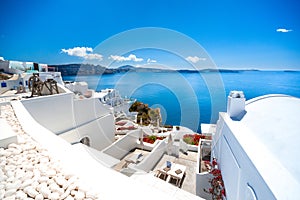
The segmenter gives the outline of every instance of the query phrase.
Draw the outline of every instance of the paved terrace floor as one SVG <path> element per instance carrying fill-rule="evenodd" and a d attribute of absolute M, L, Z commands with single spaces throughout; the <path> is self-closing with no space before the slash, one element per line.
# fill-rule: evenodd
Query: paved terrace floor
<path fill-rule="evenodd" d="M 145 157 L 151 152 L 140 149 L 137 149 L 137 148 L 133 150 L 126 155 L 113 169 L 117 171 L 119 171 L 127 166 L 127 164 L 125 160 L 129 158 L 133 155 L 135 154 L 139 154 L 142 153 L 144 157 L 145 155 Z"/>
<path fill-rule="evenodd" d="M 192 194 L 196 195 L 196 176 L 195 176 L 197 164 L 197 152 L 194 152 L 188 151 L 187 154 L 180 153 L 179 157 L 172 156 L 165 154 L 163 156 L 157 164 L 153 169 L 151 173 L 148 173 L 155 179 L 161 179 L 157 177 L 155 177 L 155 173 L 158 168 L 161 168 L 161 166 L 165 165 L 166 161 L 170 161 L 179 164 L 186 166 L 186 174 L 183 178 L 179 187 L 180 188 Z M 151 152 L 139 149 L 134 149 L 134 150 L 128 153 L 114 168 L 114 170 L 119 171 L 124 168 L 126 167 L 126 159 L 137 153 L 142 153 L 145 157 Z M 171 181 L 167 184 L 173 185 L 174 187 L 178 187 L 175 185 L 175 181 Z"/>
<path fill-rule="evenodd" d="M 156 172 L 157 169 L 160 168 L 165 165 L 166 161 L 170 161 L 179 164 L 186 166 L 186 173 L 181 182 L 179 187 L 184 190 L 193 194 L 196 195 L 196 177 L 195 172 L 196 174 L 197 160 L 197 152 L 194 152 L 188 151 L 187 154 L 180 153 L 178 158 L 165 154 L 159 162 L 155 167 L 153 171 Z M 175 187 L 175 182 L 170 181 L 169 184 L 173 184 Z"/>

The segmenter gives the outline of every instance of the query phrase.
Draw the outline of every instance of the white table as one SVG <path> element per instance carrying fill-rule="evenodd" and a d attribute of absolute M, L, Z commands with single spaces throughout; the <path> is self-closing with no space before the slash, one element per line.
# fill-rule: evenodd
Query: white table
<path fill-rule="evenodd" d="M 172 163 L 171 171 L 170 169 L 167 173 L 170 177 L 170 179 L 172 178 L 176 180 L 176 185 L 179 186 L 179 184 L 182 179 L 184 175 L 186 170 L 186 166 L 179 164 Z"/>
<path fill-rule="evenodd" d="M 167 164 L 165 164 L 158 169 L 157 172 L 156 176 L 158 177 L 162 175 L 163 175 L 164 179 L 166 179 L 166 176 L 169 176 L 166 181 L 169 182 L 172 178 L 176 180 L 176 186 L 179 186 L 179 184 L 182 179 L 184 175 L 186 170 L 186 166 L 179 164 L 173 163 L 172 161 L 171 166 L 168 170 L 166 165 Z M 177 169 L 178 170 L 182 171 L 180 173 L 176 173 Z"/>

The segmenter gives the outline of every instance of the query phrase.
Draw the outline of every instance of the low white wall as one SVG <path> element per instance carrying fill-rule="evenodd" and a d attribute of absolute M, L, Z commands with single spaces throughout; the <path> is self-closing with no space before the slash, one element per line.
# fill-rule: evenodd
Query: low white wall
<path fill-rule="evenodd" d="M 134 168 L 147 172 L 151 171 L 165 153 L 167 144 L 165 141 L 166 140 L 161 140 L 145 158 L 141 162 L 134 166 Z"/>
<path fill-rule="evenodd" d="M 115 125 L 114 124 L 115 121 L 113 115 L 110 110 L 100 103 L 98 99 L 90 99 L 74 100 L 73 97 L 74 94 L 66 90 L 66 93 L 32 98 L 21 101 L 25 107 L 37 122 L 54 133 L 60 135 L 69 142 L 77 142 L 84 137 L 87 136 L 90 140 L 91 147 L 101 150 L 110 145 L 114 140 Z"/>
<path fill-rule="evenodd" d="M 64 139 L 70 143 L 75 143 L 79 142 L 82 138 L 87 137 L 90 139 L 90 147 L 91 147 L 100 151 L 102 150 L 113 143 L 115 139 L 113 134 L 106 134 L 109 133 L 113 133 L 115 129 L 113 126 L 106 125 L 111 123 L 114 119 L 113 115 L 107 115 L 105 116 L 97 119 L 82 126 L 78 127 L 59 135 L 59 137 L 63 138 Z"/>
<path fill-rule="evenodd" d="M 140 134 L 140 130 L 134 130 L 129 132 L 128 131 L 127 135 L 118 140 L 114 143 L 109 146 L 102 151 L 102 152 L 121 160 L 122 158 L 128 154 L 128 152 L 137 147 L 137 142 L 139 138 Z"/>
<path fill-rule="evenodd" d="M 92 98 L 88 98 L 90 99 L 76 99 L 75 98 L 73 108 L 74 106 L 74 115 L 75 123 L 78 125 L 80 125 L 93 120 L 100 117 L 104 116 L 110 113 L 111 111 L 101 103 L 100 102 L 98 99 Z"/>
<path fill-rule="evenodd" d="M 198 152 L 198 147 L 200 144 L 198 146 L 194 145 L 191 145 L 187 144 L 188 148 L 189 151 Z"/>
<path fill-rule="evenodd" d="M 43 126 L 48 129 L 52 132 L 58 134 L 64 132 L 73 128 L 76 126 L 76 121 L 74 116 L 73 107 L 73 93 L 62 93 L 64 94 L 53 95 L 38 97 L 27 99 L 21 101 L 24 106 L 29 112 L 35 120 Z"/>
<path fill-rule="evenodd" d="M 201 197 L 205 199 L 211 199 L 211 194 L 208 193 L 203 190 L 206 189 L 208 190 L 210 187 L 209 181 L 211 178 L 211 174 L 210 174 L 207 172 L 201 172 L 201 162 L 202 158 L 201 151 L 201 147 L 199 143 L 197 150 L 198 150 L 197 159 L 197 166 L 195 175 L 196 177 L 196 195 Z"/>
<path fill-rule="evenodd" d="M 1 87 L 1 84 L 0 87 L 0 94 L 1 94 L 9 90 L 13 89 L 17 89 L 17 86 L 19 86 L 19 81 L 17 80 L 0 80 L 0 85 L 3 81 L 4 82 L 6 83 L 6 87 Z"/>
<path fill-rule="evenodd" d="M 25 132 L 27 133 L 44 148 L 46 148 L 51 156 L 59 161 L 63 171 L 67 172 L 69 174 L 74 174 L 79 178 L 86 188 L 91 188 L 91 191 L 95 191 L 99 193 L 99 199 L 129 199 L 133 200 L 142 198 L 145 200 L 162 199 L 166 200 L 177 199 L 178 195 L 175 193 L 169 193 L 167 194 L 155 187 L 149 187 L 149 185 L 131 179 L 105 166 L 96 160 L 95 156 L 90 151 L 86 151 L 69 144 L 64 140 L 58 137 L 34 121 L 24 107 L 17 101 L 13 101 L 13 106 L 17 116 Z M 144 195 L 146 194 L 152 194 L 150 195 Z"/>
<path fill-rule="evenodd" d="M 211 181 L 212 176 L 211 174 L 207 172 L 202 172 L 204 173 L 196 173 L 196 195 L 201 197 L 205 199 L 210 199 L 212 198 L 211 194 L 204 191 L 205 188 L 208 192 L 208 189 L 212 186 L 209 183 L 210 179 Z"/>

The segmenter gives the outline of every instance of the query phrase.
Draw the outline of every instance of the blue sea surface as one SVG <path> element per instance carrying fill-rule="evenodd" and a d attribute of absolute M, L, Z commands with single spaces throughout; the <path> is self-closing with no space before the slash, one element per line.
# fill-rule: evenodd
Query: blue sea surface
<path fill-rule="evenodd" d="M 300 98 L 300 72 L 270 71 L 231 71 L 229 72 L 184 73 L 172 72 L 140 72 L 138 73 L 134 72 L 84 76 L 63 76 L 64 81 L 85 81 L 89 84 L 89 88 L 99 91 L 102 89 L 113 88 L 119 90 L 122 96 L 139 100 L 147 104 L 151 107 L 160 107 L 164 124 L 180 125 L 188 127 L 195 131 L 200 132 L 200 123 L 216 123 L 219 112 L 226 111 L 227 97 L 231 90 L 240 90 L 244 92 L 247 100 L 259 96 L 269 94 L 284 94 L 294 96 Z"/>

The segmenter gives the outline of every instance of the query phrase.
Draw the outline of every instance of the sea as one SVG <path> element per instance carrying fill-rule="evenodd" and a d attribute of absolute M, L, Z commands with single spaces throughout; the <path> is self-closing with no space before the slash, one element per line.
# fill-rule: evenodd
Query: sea
<path fill-rule="evenodd" d="M 160 108 L 163 124 L 184 126 L 189 128 L 196 132 L 201 132 L 200 123 L 216 123 L 220 112 L 226 111 L 227 103 L 227 97 L 231 91 L 235 90 L 239 91 L 243 91 L 247 100 L 263 95 L 272 94 L 282 94 L 294 96 L 300 98 L 300 71 L 266 71 L 246 70 L 244 71 L 201 72 L 134 72 L 94 75 L 63 76 L 63 81 L 84 81 L 88 83 L 90 89 L 98 91 L 102 89 L 111 88 L 117 89 L 123 97 L 134 99 L 147 104 L 152 108 Z"/>

